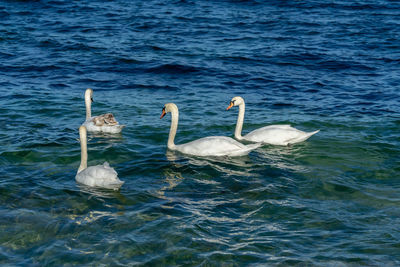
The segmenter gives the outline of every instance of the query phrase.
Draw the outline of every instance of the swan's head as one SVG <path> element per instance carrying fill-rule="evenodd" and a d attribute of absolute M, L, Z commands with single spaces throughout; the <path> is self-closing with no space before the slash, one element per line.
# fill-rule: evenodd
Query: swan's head
<path fill-rule="evenodd" d="M 161 113 L 160 119 L 164 117 L 167 113 L 178 110 L 177 106 L 173 103 L 168 103 L 166 104 L 165 104 L 162 110 L 162 115 Z"/>
<path fill-rule="evenodd" d="M 244 99 L 242 97 L 238 96 L 235 97 L 231 99 L 233 100 L 230 101 L 230 105 L 228 106 L 226 110 L 228 110 L 234 106 L 238 106 L 242 104 L 243 102 L 244 104 Z"/>
<path fill-rule="evenodd" d="M 87 90 L 86 88 L 85 95 L 85 99 L 90 99 L 92 103 L 93 101 L 93 90 L 89 88 Z"/>

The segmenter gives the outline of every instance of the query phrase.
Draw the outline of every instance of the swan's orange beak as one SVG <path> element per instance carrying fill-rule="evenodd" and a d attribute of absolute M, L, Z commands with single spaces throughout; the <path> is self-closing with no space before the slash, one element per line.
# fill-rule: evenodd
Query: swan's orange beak
<path fill-rule="evenodd" d="M 230 105 L 225 109 L 228 110 L 232 107 L 233 107 L 234 104 L 231 100 Z"/>
<path fill-rule="evenodd" d="M 160 119 L 161 119 L 166 115 L 165 108 L 162 109 L 162 115 L 161 113 Z"/>

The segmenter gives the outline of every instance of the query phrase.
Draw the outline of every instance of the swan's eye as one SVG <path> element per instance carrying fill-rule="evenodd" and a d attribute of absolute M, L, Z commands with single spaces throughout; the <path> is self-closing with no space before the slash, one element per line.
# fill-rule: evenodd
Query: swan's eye
<path fill-rule="evenodd" d="M 231 103 L 234 104 L 236 100 L 232 100 Z"/>

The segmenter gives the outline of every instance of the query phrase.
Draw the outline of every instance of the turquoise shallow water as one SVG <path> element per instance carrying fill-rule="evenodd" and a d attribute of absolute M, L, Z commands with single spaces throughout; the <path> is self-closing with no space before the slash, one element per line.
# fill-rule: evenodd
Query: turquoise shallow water
<path fill-rule="evenodd" d="M 58 266 L 62 265 L 121 266 L 147 265 L 152 266 L 258 266 L 262 265 L 337 266 L 396 266 L 400 264 L 400 182 L 399 47 L 398 4 L 389 1 L 365 2 L 351 5 L 341 0 L 328 5 L 323 2 L 268 4 L 251 1 L 189 2 L 94 2 L 83 4 L 56 1 L 8 2 L 0 3 L 0 63 L 0 109 L 2 116 L 0 138 L 0 264 L 14 266 Z M 268 124 L 290 124 L 304 131 L 322 130 L 305 142 L 288 147 L 264 146 L 243 157 L 231 158 L 199 158 L 168 152 L 166 146 L 171 116 L 159 119 L 163 105 L 168 102 L 176 102 L 181 112 L 176 142 L 181 143 L 210 135 L 232 136 L 238 110 L 225 111 L 231 98 L 240 94 L 246 101 L 244 133 Z M 80 160 L 78 129 L 85 116 L 83 93 L 89 87 L 94 89 L 93 115 L 113 111 L 118 120 L 127 126 L 120 135 L 88 134 L 89 164 L 94 165 L 108 161 L 125 183 L 119 192 L 84 187 L 77 184 L 74 179 Z"/>

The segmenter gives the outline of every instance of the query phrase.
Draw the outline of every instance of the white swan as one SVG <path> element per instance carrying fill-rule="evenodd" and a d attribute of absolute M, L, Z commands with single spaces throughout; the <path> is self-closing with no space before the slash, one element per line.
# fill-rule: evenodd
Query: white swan
<path fill-rule="evenodd" d="M 93 117 L 91 115 L 91 102 L 93 102 L 93 90 L 89 88 L 85 91 L 86 118 L 86 121 L 82 125 L 86 127 L 88 132 L 93 132 L 116 133 L 120 133 L 125 126 L 126 125 L 120 125 L 116 120 L 113 114 L 108 113 Z"/>
<path fill-rule="evenodd" d="M 104 165 L 99 165 L 87 167 L 87 157 L 88 159 L 87 150 L 87 132 L 85 126 L 80 126 L 79 131 L 81 147 L 81 163 L 78 170 L 75 178 L 77 182 L 88 186 L 95 187 L 100 187 L 110 189 L 118 190 L 122 186 L 124 182 L 119 179 L 115 170 L 109 166 L 108 162 L 104 162 Z"/>
<path fill-rule="evenodd" d="M 223 136 L 214 136 L 206 137 L 196 140 L 190 142 L 185 144 L 177 145 L 174 144 L 174 140 L 176 133 L 178 125 L 179 113 L 177 106 L 173 103 L 167 103 L 164 107 L 160 119 L 164 117 L 166 113 L 171 112 L 171 126 L 167 145 L 169 150 L 175 150 L 187 154 L 198 156 L 239 156 L 248 154 L 251 150 L 255 149 L 262 144 L 256 144 L 244 145 L 237 141 L 231 138 Z"/>
<path fill-rule="evenodd" d="M 304 141 L 313 135 L 319 132 L 319 130 L 312 132 L 304 132 L 292 127 L 289 125 L 271 125 L 260 128 L 253 131 L 249 133 L 244 136 L 241 135 L 244 117 L 245 110 L 245 106 L 244 99 L 239 96 L 232 98 L 229 106 L 225 109 L 228 110 L 234 106 L 239 106 L 239 112 L 236 126 L 235 131 L 235 138 L 239 140 L 244 140 L 254 142 L 260 142 L 268 144 L 277 145 L 287 145 L 296 143 Z"/>

